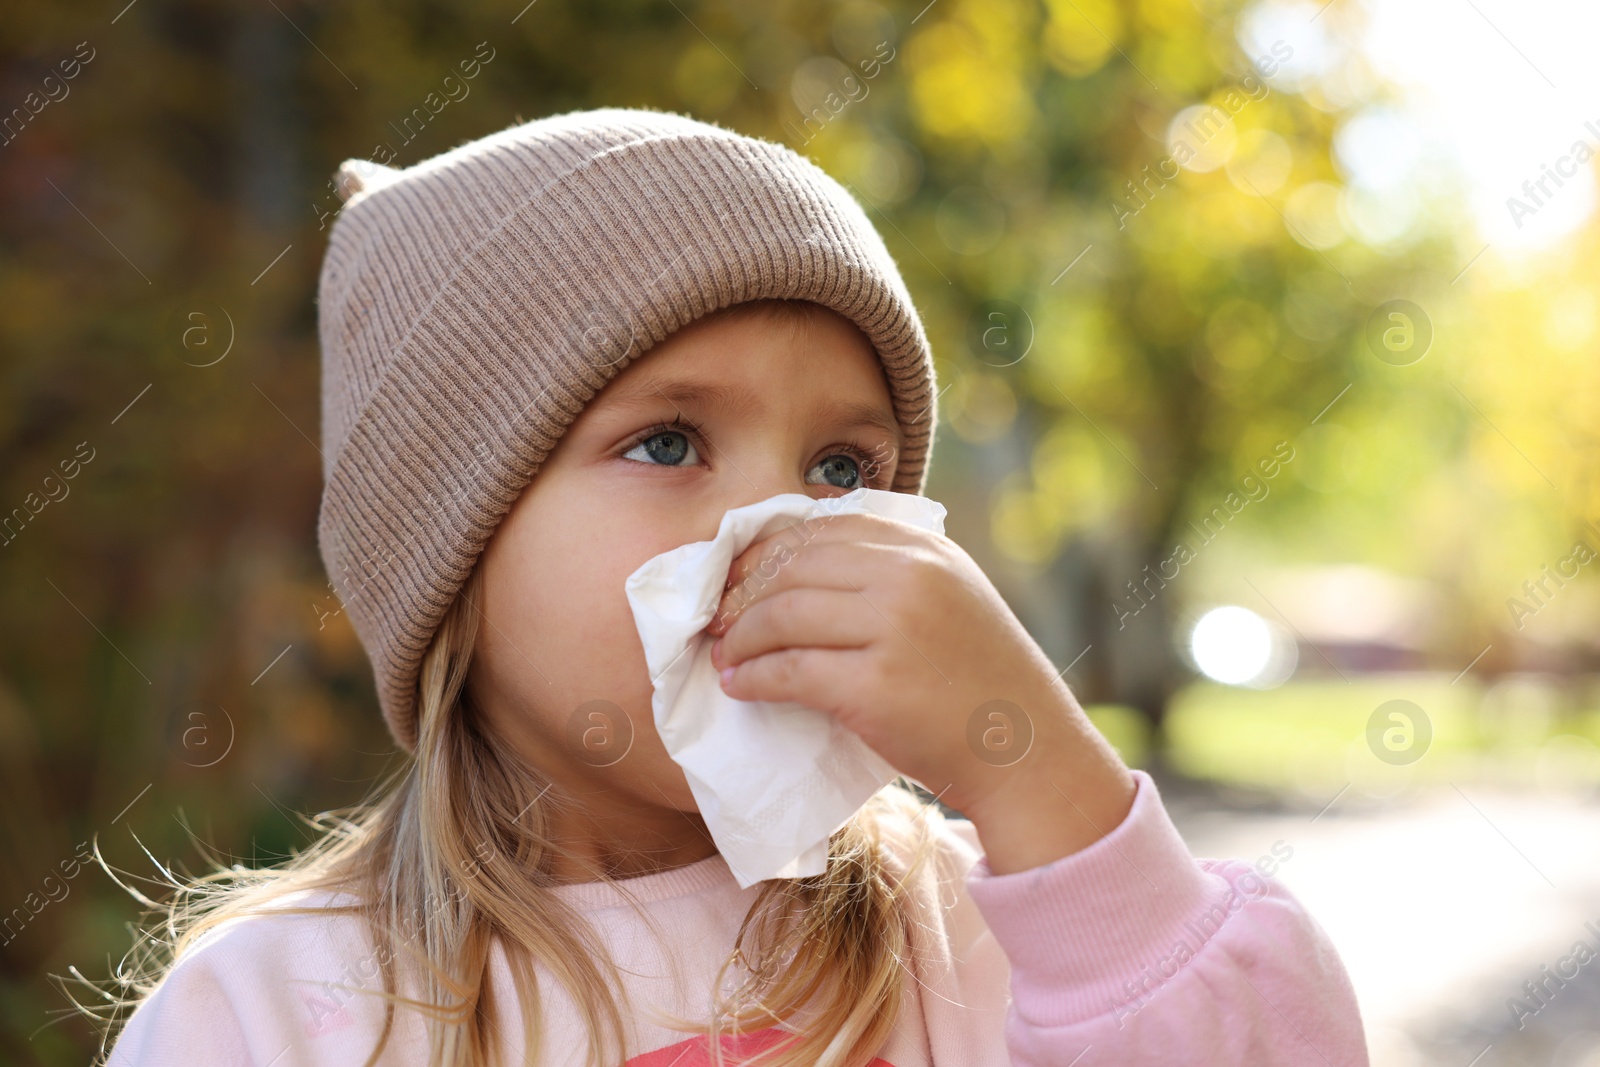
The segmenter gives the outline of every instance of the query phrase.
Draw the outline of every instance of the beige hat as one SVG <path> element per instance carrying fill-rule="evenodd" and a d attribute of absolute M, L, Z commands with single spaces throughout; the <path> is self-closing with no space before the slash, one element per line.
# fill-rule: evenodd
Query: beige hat
<path fill-rule="evenodd" d="M 416 693 L 420 662 L 439 624 L 495 529 L 573 420 L 614 376 L 654 345 L 701 316 L 739 302 L 769 297 L 816 301 L 852 319 L 870 339 L 883 363 L 905 442 L 892 489 L 920 494 L 936 418 L 933 369 L 927 337 L 897 267 L 859 205 L 835 180 L 789 148 L 667 112 L 600 108 L 522 123 L 401 170 L 357 159 L 345 162 L 335 180 L 344 203 L 332 228 L 318 288 L 325 479 L 317 536 L 325 567 L 373 664 L 380 705 L 396 741 L 408 751 L 416 745 Z"/>

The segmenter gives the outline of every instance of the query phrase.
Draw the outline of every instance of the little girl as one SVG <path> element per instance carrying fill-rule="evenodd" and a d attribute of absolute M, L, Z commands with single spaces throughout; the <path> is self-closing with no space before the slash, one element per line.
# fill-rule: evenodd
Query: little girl
<path fill-rule="evenodd" d="M 783 493 L 922 492 L 936 411 L 927 337 L 895 264 L 861 209 L 838 184 L 792 150 L 669 113 L 608 108 L 529 121 L 405 169 L 349 161 L 319 287 L 325 477 L 318 546 L 373 667 L 382 711 L 410 761 L 371 799 L 279 869 L 219 871 L 184 887 L 155 935 L 136 946 L 111 1067 L 449 1065 L 949 1067 L 1368 1063 L 1354 992 L 1330 940 L 1273 875 L 1276 864 L 1193 859 L 1145 772 L 1125 768 L 981 570 L 947 537 L 873 514 L 841 513 L 799 539 L 792 528 L 757 541 L 733 562 L 723 608 L 705 633 L 730 698 L 800 704 L 834 718 L 902 774 L 831 835 L 824 874 L 738 885 L 652 721 L 652 686 L 623 586 L 640 564 L 674 547 L 714 537 L 725 512 Z M 1027 739 L 1020 755 L 994 756 L 988 729 Z"/>

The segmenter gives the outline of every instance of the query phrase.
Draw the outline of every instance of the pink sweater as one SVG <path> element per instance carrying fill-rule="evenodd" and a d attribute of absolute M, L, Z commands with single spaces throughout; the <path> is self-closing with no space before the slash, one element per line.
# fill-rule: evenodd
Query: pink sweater
<path fill-rule="evenodd" d="M 1147 773 L 1134 771 L 1139 786 L 1129 816 L 1105 838 L 1079 853 L 1036 869 L 1000 876 L 990 873 L 971 823 L 927 814 L 940 827 L 942 920 L 917 931 L 914 971 L 897 1028 L 872 1067 L 1032 1067 L 1255 1064 L 1366 1067 L 1368 1060 L 1354 991 L 1331 941 L 1273 874 L 1277 861 L 1195 860 L 1187 850 Z M 382 1011 L 379 1000 L 351 989 L 376 985 L 376 958 L 356 917 L 270 914 L 232 920 L 206 935 L 134 1014 L 111 1052 L 109 1067 L 358 1067 L 374 1046 Z M 649 925 L 611 887 L 597 882 L 554 889 L 590 915 L 621 969 L 636 1013 L 630 1067 L 694 1067 L 711 1063 L 705 1041 L 653 1025 L 637 1008 L 656 1004 L 692 1018 L 709 1008 L 710 990 L 759 886 L 741 891 L 723 859 L 717 854 L 695 864 L 626 881 Z M 545 1064 L 581 1064 L 584 1033 L 563 987 L 545 980 Z M 413 1011 L 400 1010 L 381 1064 L 421 1067 L 427 1059 L 422 1021 Z M 523 1044 L 503 953 L 496 949 L 490 964 L 509 1063 L 520 1063 Z M 765 1048 L 778 1033 L 764 1030 L 728 1052 Z"/>

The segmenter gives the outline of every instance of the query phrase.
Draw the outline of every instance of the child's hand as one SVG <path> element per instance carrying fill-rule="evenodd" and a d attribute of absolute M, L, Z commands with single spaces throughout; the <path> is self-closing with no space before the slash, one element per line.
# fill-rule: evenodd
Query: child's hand
<path fill-rule="evenodd" d="M 1119 823 L 1131 804 L 1134 786 L 1130 773 L 1089 722 L 1055 669 L 972 558 L 945 536 L 874 515 L 854 513 L 786 529 L 753 544 L 732 563 L 729 588 L 707 632 L 719 638 L 712 650 L 713 663 L 724 672 L 723 690 L 737 699 L 798 703 L 830 715 L 902 772 L 974 821 L 995 874 L 1035 867 L 1087 846 Z"/>

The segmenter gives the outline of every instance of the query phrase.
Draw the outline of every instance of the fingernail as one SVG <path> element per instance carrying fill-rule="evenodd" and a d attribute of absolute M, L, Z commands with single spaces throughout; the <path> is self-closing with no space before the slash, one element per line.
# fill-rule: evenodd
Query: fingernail
<path fill-rule="evenodd" d="M 721 683 L 725 690 L 731 683 L 736 668 L 731 667 L 723 669 L 720 673 Z"/>

